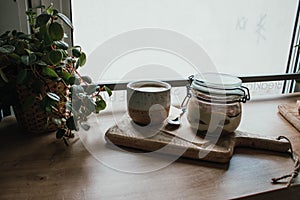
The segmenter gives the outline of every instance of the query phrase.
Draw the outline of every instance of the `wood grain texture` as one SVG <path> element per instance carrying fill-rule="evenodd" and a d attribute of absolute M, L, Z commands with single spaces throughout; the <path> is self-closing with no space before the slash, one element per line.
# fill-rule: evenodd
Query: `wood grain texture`
<path fill-rule="evenodd" d="M 92 116 L 90 120 L 91 128 L 89 132 L 81 132 L 77 140 L 73 140 L 70 146 L 66 147 L 63 142 L 55 139 L 55 134 L 33 135 L 25 134 L 17 125 L 15 119 L 11 117 L 5 118 L 0 124 L 0 199 L 113 199 L 231 199 L 235 198 L 256 199 L 277 199 L 283 197 L 287 199 L 299 199 L 300 183 L 299 177 L 292 188 L 286 189 L 284 184 L 280 185 L 271 185 L 271 178 L 289 173 L 293 168 L 293 163 L 289 157 L 282 153 L 244 148 L 236 148 L 230 163 L 222 164 L 181 158 L 159 169 L 142 173 L 131 173 L 124 171 L 121 167 L 134 170 L 140 167 L 154 166 L 158 162 L 161 158 L 150 159 L 148 155 L 138 152 L 125 151 L 121 149 L 114 150 L 105 146 L 104 133 L 120 118 L 126 113 L 123 104 L 115 104 L 114 109 L 110 108 L 98 116 Z M 291 140 L 295 151 L 300 154 L 300 133 L 278 113 L 278 105 L 295 102 L 300 95 L 296 95 L 254 100 L 243 105 L 243 117 L 239 130 L 273 138 L 279 135 L 285 135 Z M 112 163 L 117 165 L 112 167 Z"/>
<path fill-rule="evenodd" d="M 235 147 L 247 147 L 257 149 L 262 149 L 288 153 L 290 149 L 290 144 L 286 141 L 281 141 L 274 137 L 269 137 L 261 135 L 257 135 L 245 132 L 239 131 L 223 136 L 215 135 L 211 137 L 198 134 L 196 131 L 190 128 L 188 123 L 186 120 L 182 120 L 182 125 L 174 131 L 169 131 L 164 128 L 164 126 L 155 128 L 157 129 L 155 131 L 153 127 L 142 127 L 133 123 L 131 119 L 125 116 L 123 119 L 114 126 L 108 129 L 105 135 L 107 142 L 122 146 L 129 147 L 152 152 L 157 151 L 155 152 L 176 156 L 222 163 L 226 163 L 229 162 L 234 152 Z M 149 137 L 149 132 L 153 132 L 151 134 Z"/>
<path fill-rule="evenodd" d="M 278 109 L 281 115 L 289 122 L 299 131 L 300 131 L 300 117 L 298 109 L 295 102 L 292 104 L 282 104 L 278 106 Z"/>

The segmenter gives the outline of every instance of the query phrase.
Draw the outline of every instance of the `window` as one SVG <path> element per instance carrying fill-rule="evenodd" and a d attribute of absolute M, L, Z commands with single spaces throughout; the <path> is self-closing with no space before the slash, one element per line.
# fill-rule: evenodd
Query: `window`
<path fill-rule="evenodd" d="M 8 30 L 11 30 L 16 29 L 24 32 L 28 31 L 28 26 L 26 20 L 25 13 L 26 7 L 28 7 L 27 1 L 23 0 L 17 1 L 10 0 L 12 1 L 3 1 L 1 2 L 0 11 L 0 25 L 1 23 L 0 29 L 0 33 L 2 33 Z"/>
<path fill-rule="evenodd" d="M 81 45 L 88 55 L 88 63 L 81 69 L 81 73 L 87 74 L 100 82 L 124 82 L 134 79 L 147 79 L 152 78 L 170 80 L 186 79 L 189 75 L 209 71 L 213 71 L 241 76 L 291 73 L 295 72 L 298 61 L 297 50 L 294 46 L 298 43 L 298 27 L 295 20 L 298 15 L 298 0 L 225 0 L 129 0 L 94 0 L 82 1 L 78 0 L 68 1 L 55 0 L 56 5 L 67 12 L 71 11 L 74 25 L 73 42 Z M 294 87 L 294 81 L 274 81 L 272 82 L 257 82 L 245 85 L 252 89 L 251 93 L 262 94 L 268 93 L 276 94 L 291 91 Z M 31 0 L 37 4 L 48 3 L 48 0 L 41 1 Z"/>

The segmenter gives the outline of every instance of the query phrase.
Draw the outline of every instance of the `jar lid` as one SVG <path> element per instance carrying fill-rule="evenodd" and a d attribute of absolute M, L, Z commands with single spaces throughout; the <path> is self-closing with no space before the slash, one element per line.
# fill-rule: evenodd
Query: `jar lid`
<path fill-rule="evenodd" d="M 198 74 L 192 77 L 191 80 L 192 78 L 191 88 L 196 90 L 210 94 L 229 95 L 233 95 L 244 96 L 245 92 L 242 88 L 241 90 L 242 80 L 237 77 L 231 75 L 218 73 L 201 73 L 203 74 Z"/>

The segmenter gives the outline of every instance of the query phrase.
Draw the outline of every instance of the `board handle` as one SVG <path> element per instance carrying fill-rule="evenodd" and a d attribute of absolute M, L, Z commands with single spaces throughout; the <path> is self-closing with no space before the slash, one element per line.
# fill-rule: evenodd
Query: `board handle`
<path fill-rule="evenodd" d="M 288 152 L 291 148 L 291 146 L 289 142 L 285 140 L 280 140 L 276 138 L 266 136 L 258 135 L 241 131 L 235 131 L 235 147 L 247 147 L 251 148 L 268 150 L 280 152 Z"/>

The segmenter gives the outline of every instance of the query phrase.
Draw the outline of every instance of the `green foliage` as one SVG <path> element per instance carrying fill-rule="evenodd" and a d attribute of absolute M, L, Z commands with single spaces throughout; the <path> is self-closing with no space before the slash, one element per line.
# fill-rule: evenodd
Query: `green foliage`
<path fill-rule="evenodd" d="M 55 77 L 59 77 L 57 74 L 51 67 L 46 66 L 42 68 L 42 73 L 44 76 Z"/>
<path fill-rule="evenodd" d="M 54 22 L 50 24 L 48 29 L 49 33 L 48 31 L 50 37 L 53 41 L 57 41 L 63 39 L 64 33 L 64 31 L 62 25 L 58 24 L 60 23 Z"/>
<path fill-rule="evenodd" d="M 39 103 L 48 117 L 48 122 L 53 122 L 57 125 L 56 138 L 61 139 L 66 142 L 66 138 L 71 138 L 74 136 L 73 131 L 77 131 L 80 125 L 84 130 L 88 130 L 89 126 L 86 122 L 91 113 L 97 113 L 106 108 L 106 103 L 101 94 L 106 91 L 110 97 L 112 93 L 111 90 L 105 86 L 101 87 L 94 84 L 91 78 L 87 76 L 82 76 L 76 71 L 86 63 L 87 57 L 80 46 L 70 46 L 63 41 L 65 33 L 61 22 L 66 24 L 69 28 L 73 29 L 71 21 L 51 5 L 49 7 L 41 6 L 42 13 L 37 15 L 36 9 L 31 9 L 26 12 L 30 26 L 31 34 L 15 31 L 7 31 L 0 36 L 0 103 L 11 103 L 16 102 L 16 88 L 21 85 L 30 88 L 36 94 L 27 97 L 22 109 L 26 110 L 35 103 Z M 56 82 L 63 85 L 69 92 L 55 91 L 50 90 L 49 82 Z"/>
<path fill-rule="evenodd" d="M 106 107 L 106 103 L 103 99 L 99 99 L 99 97 L 96 101 L 96 113 L 99 113 L 100 111 L 105 109 Z"/>
<path fill-rule="evenodd" d="M 60 64 L 61 60 L 63 59 L 63 55 L 61 51 L 59 50 L 53 50 L 48 53 L 48 58 L 51 64 L 55 66 L 59 64 Z"/>

